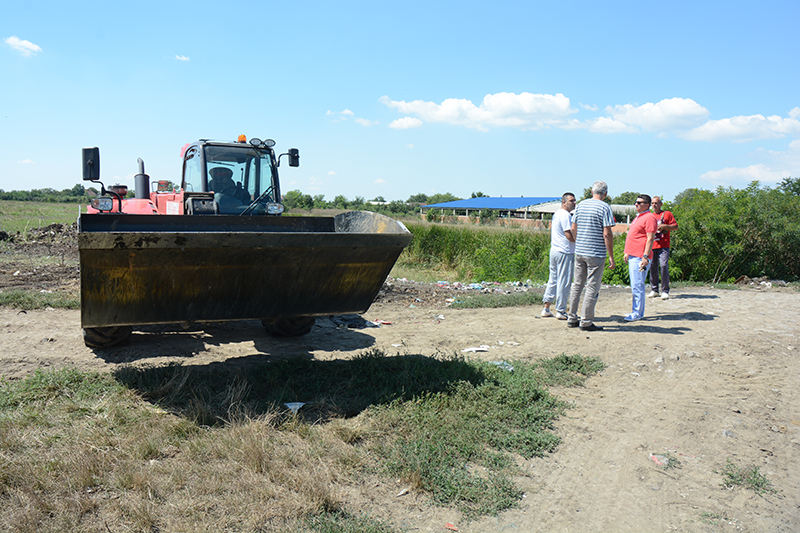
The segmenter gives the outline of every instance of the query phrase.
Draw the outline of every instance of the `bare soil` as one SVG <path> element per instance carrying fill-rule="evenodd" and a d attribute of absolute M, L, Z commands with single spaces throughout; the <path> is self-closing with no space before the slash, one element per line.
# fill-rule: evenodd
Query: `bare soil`
<path fill-rule="evenodd" d="M 516 481 L 526 494 L 518 508 L 471 523 L 463 522 L 456 511 L 430 505 L 424 495 L 404 491 L 405 485 L 384 481 L 343 488 L 349 504 L 408 531 L 444 531 L 448 522 L 463 532 L 534 531 L 709 531 L 794 532 L 800 530 L 800 294 L 793 289 L 755 283 L 734 291 L 708 287 L 673 289 L 671 300 L 648 300 L 645 320 L 627 324 L 622 317 L 630 311 L 630 290 L 609 287 L 602 290 L 597 309 L 597 323 L 606 329 L 592 334 L 568 328 L 564 321 L 539 317 L 539 307 L 461 310 L 448 309 L 446 300 L 465 293 L 429 285 L 397 282 L 385 288 L 364 318 L 389 322 L 379 327 L 351 329 L 337 319 L 320 319 L 310 335 L 294 339 L 270 338 L 256 320 L 192 328 L 162 327 L 135 332 L 129 346 L 94 352 L 83 345 L 78 311 L 49 309 L 27 312 L 0 307 L 0 363 L 4 377 L 19 378 L 36 369 L 72 366 L 87 370 L 110 370 L 119 364 L 156 365 L 179 361 L 184 364 L 240 366 L 296 355 L 322 360 L 350 357 L 370 347 L 403 354 L 454 353 L 487 345 L 486 351 L 464 352 L 472 357 L 493 361 L 530 361 L 563 353 L 600 357 L 608 367 L 581 387 L 553 391 L 575 405 L 556 425 L 562 444 L 547 457 L 519 461 L 523 472 Z M 20 286 L 46 289 L 74 287 L 77 280 L 73 251 L 67 244 L 64 264 L 40 267 L 33 273 L 32 261 L 0 262 L 0 290 Z M 776 491 L 760 495 L 741 487 L 723 489 L 721 471 L 728 458 L 739 467 L 757 466 Z M 670 467 L 659 466 L 653 456 L 676 458 Z M 46 253 L 42 243 L 25 252 L 32 255 Z"/>

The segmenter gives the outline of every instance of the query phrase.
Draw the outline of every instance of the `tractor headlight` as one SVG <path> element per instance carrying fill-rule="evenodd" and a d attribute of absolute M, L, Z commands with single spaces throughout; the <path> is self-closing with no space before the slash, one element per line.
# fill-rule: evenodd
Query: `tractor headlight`
<path fill-rule="evenodd" d="M 285 208 L 283 204 L 271 202 L 266 204 L 266 213 L 269 215 L 278 215 L 284 212 Z"/>
<path fill-rule="evenodd" d="M 96 209 L 99 211 L 111 211 L 113 207 L 113 199 L 109 197 L 100 197 L 92 199 L 90 204 L 92 208 Z"/>

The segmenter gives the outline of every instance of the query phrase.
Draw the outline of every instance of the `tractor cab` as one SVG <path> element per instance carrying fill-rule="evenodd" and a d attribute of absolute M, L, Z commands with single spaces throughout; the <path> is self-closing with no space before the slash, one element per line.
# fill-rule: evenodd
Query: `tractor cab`
<path fill-rule="evenodd" d="M 213 193 L 213 199 L 220 214 L 278 214 L 283 211 L 280 202 L 280 189 L 277 170 L 280 156 L 276 157 L 273 147 L 275 143 L 272 139 L 264 141 L 254 137 L 247 143 L 241 135 L 239 142 L 222 142 L 203 140 L 187 145 L 183 151 L 183 175 L 182 188 L 186 197 L 191 198 L 194 193 Z M 299 166 L 299 157 L 297 149 L 292 149 L 287 153 L 290 166 Z"/>
<path fill-rule="evenodd" d="M 144 162 L 139 158 L 139 173 L 135 176 L 136 186 L 136 198 L 123 200 L 125 194 L 120 194 L 112 188 L 106 190 L 99 180 L 99 150 L 95 148 L 84 148 L 84 179 L 100 183 L 104 197 L 92 202 L 87 212 L 96 213 L 116 211 L 120 213 L 209 215 L 214 214 L 241 215 L 280 215 L 284 210 L 281 200 L 278 170 L 281 156 L 288 156 L 290 166 L 299 167 L 299 151 L 293 148 L 277 157 L 274 151 L 275 141 L 252 138 L 249 143 L 243 135 L 235 142 L 223 142 L 204 139 L 184 146 L 180 153 L 184 163 L 180 188 L 174 187 L 171 182 L 164 180 L 157 181 L 158 186 L 151 192 L 150 178 L 144 171 Z"/>

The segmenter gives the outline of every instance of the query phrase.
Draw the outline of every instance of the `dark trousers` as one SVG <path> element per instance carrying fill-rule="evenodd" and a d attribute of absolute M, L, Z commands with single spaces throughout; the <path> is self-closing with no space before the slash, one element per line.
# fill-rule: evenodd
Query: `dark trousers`
<path fill-rule="evenodd" d="M 670 248 L 657 248 L 652 250 L 653 256 L 652 265 L 650 269 L 650 286 L 652 291 L 664 293 L 669 293 L 669 277 L 668 264 L 670 252 Z"/>

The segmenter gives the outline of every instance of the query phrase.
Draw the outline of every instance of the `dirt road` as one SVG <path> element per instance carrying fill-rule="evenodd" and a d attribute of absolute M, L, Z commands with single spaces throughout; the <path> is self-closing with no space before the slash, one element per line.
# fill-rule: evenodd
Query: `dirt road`
<path fill-rule="evenodd" d="M 552 318 L 538 318 L 539 308 L 452 310 L 443 306 L 444 295 L 417 297 L 413 290 L 376 302 L 364 318 L 392 322 L 379 328 L 351 329 L 324 318 L 304 339 L 274 339 L 267 336 L 257 321 L 225 324 L 194 330 L 157 328 L 135 333 L 129 346 L 95 353 L 82 345 L 78 311 L 49 310 L 25 312 L 0 308 L 0 363 L 5 377 L 18 378 L 36 368 L 72 365 L 83 369 L 106 370 L 120 364 L 159 364 L 177 360 L 188 365 L 248 365 L 262 360 L 297 355 L 323 359 L 349 357 L 371 347 L 394 353 L 434 354 L 459 352 L 484 345 L 489 349 L 469 356 L 490 360 L 530 360 L 565 353 L 599 357 L 609 366 L 582 387 L 554 391 L 575 405 L 556 425 L 563 442 L 553 455 L 521 462 L 525 474 L 516 480 L 527 493 L 519 508 L 474 523 L 460 523 L 457 512 L 428 506 L 423 495 L 396 496 L 395 487 L 351 489 L 362 501 L 371 501 L 371 514 L 413 531 L 441 531 L 447 521 L 458 525 L 460 531 L 490 532 L 515 531 L 799 531 L 800 520 L 800 294 L 790 289 L 728 290 L 691 288 L 675 290 L 670 301 L 647 301 L 647 319 L 629 325 L 621 319 L 630 310 L 630 291 L 604 288 L 598 304 L 598 322 L 606 331 L 588 334 Z M 743 488 L 723 489 L 720 471 L 728 459 L 740 467 L 757 466 L 778 492 L 759 495 Z M 677 468 L 661 468 L 650 455 L 677 458 Z"/>

